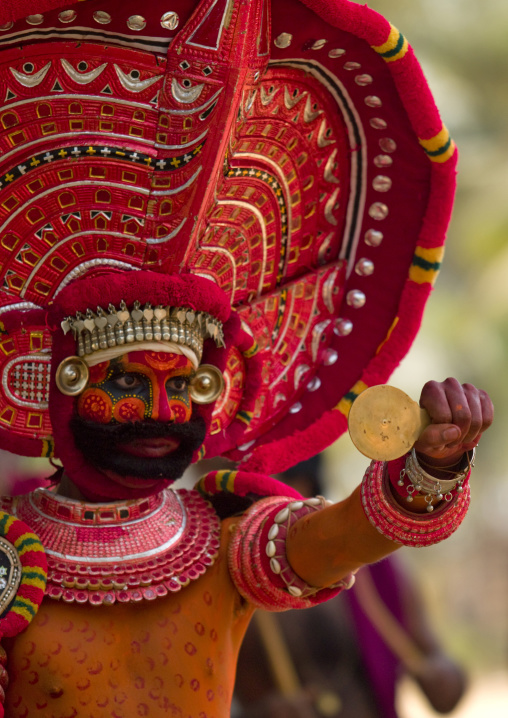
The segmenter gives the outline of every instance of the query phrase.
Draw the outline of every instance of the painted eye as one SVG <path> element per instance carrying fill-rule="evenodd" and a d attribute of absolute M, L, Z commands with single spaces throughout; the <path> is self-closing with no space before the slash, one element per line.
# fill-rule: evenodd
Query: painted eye
<path fill-rule="evenodd" d="M 133 374 L 124 374 L 119 376 L 114 379 L 114 383 L 118 388 L 128 390 L 139 387 L 142 383 L 142 381 L 137 375 Z"/>
<path fill-rule="evenodd" d="M 178 392 L 184 392 L 188 387 L 188 381 L 187 377 L 181 376 L 177 376 L 168 380 L 166 387 Z"/>

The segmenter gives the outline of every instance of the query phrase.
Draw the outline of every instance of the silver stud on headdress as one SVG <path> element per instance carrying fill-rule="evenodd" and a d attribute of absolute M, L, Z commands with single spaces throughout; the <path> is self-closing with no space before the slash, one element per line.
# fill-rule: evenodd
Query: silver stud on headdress
<path fill-rule="evenodd" d="M 77 312 L 75 317 L 67 317 L 61 325 L 65 335 L 71 330 L 78 344 L 77 349 L 78 356 L 83 357 L 105 349 L 142 342 L 164 341 L 186 346 L 193 350 L 200 362 L 202 356 L 204 339 L 212 338 L 218 347 L 225 347 L 224 343 L 222 323 L 207 313 L 181 307 L 172 307 L 159 305 L 154 308 L 148 303 L 142 309 L 139 301 L 135 301 L 132 310 L 128 309 L 123 299 L 117 309 L 110 303 L 107 313 L 100 306 L 95 313 L 90 308 L 83 313 Z"/>

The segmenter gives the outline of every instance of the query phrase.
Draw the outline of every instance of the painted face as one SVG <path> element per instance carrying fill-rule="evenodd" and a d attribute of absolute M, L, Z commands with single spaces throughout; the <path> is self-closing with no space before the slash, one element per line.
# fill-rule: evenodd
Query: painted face
<path fill-rule="evenodd" d="M 194 371 L 192 364 L 186 356 L 169 353 L 146 351 L 133 351 L 110 361 L 104 362 L 90 368 L 90 377 L 88 387 L 80 396 L 77 403 L 77 413 L 81 418 L 101 424 L 110 424 L 140 421 L 146 419 L 152 419 L 160 422 L 181 424 L 190 421 L 192 409 L 189 393 L 189 383 Z"/>
<path fill-rule="evenodd" d="M 76 403 L 76 414 L 70 424 L 76 446 L 92 465 L 119 482 L 119 477 L 131 477 L 121 481 L 130 487 L 133 479 L 137 488 L 139 480 L 160 480 L 171 481 L 180 477 L 191 462 L 194 453 L 205 441 L 206 425 L 199 412 L 193 410 L 189 394 L 189 383 L 194 373 L 193 365 L 187 357 L 181 355 L 146 351 L 134 351 L 91 368 L 89 384 Z"/>

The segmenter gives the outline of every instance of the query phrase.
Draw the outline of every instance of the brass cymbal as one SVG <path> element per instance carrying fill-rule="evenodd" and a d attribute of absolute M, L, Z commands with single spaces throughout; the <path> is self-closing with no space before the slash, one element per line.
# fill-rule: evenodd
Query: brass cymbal
<path fill-rule="evenodd" d="M 358 450 L 370 459 L 386 461 L 398 458 L 410 450 L 426 426 L 430 425 L 430 418 L 427 412 L 401 390 L 388 385 L 381 385 L 368 388 L 361 393 L 352 404 L 348 420 L 350 437 Z"/>

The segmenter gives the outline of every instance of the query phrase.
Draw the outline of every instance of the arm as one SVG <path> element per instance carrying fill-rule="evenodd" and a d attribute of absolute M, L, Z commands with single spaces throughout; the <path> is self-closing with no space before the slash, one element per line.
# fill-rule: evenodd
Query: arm
<path fill-rule="evenodd" d="M 348 499 L 318 512 L 299 519 L 288 532 L 286 547 L 288 560 L 295 573 L 312 586 L 328 586 L 341 579 L 349 572 L 376 561 L 399 548 L 401 544 L 381 534 L 379 524 L 376 528 L 367 517 L 362 506 L 360 490 L 356 489 Z M 489 427 L 493 419 L 493 405 L 486 393 L 469 384 L 462 385 L 455 379 L 448 379 L 443 382 L 429 382 L 423 388 L 420 403 L 429 413 L 432 423 L 425 429 L 415 447 L 419 458 L 426 471 L 442 479 L 454 475 L 465 454 L 477 445 L 484 430 Z M 410 505 L 392 491 L 391 500 L 393 505 L 399 504 L 403 513 L 411 513 L 422 518 L 428 508 L 424 497 L 416 495 Z M 433 508 L 453 509 L 436 500 Z M 429 516 L 429 522 L 436 516 L 437 512 Z M 391 487 L 387 486 L 386 491 L 391 493 Z"/>
<path fill-rule="evenodd" d="M 286 551 L 288 560 L 294 571 L 308 583 L 314 586 L 323 586 L 330 585 L 366 564 L 375 562 L 398 549 L 401 545 L 383 536 L 369 521 L 362 507 L 360 488 L 358 487 L 350 497 L 319 512 L 305 516 L 295 523 L 288 535 Z"/>

